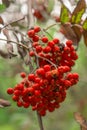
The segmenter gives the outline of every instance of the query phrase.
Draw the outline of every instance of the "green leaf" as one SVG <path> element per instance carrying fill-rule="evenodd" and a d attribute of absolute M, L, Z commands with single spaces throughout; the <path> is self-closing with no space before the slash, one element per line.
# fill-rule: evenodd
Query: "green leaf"
<path fill-rule="evenodd" d="M 86 17 L 85 21 L 84 21 L 82 26 L 84 30 L 87 30 L 87 19 Z"/>
<path fill-rule="evenodd" d="M 82 10 L 77 13 L 77 14 L 72 16 L 72 23 L 73 23 L 77 24 L 81 22 L 81 18 L 85 10 L 86 9 L 82 9 Z"/>
<path fill-rule="evenodd" d="M 73 23 L 77 24 L 81 22 L 81 18 L 84 13 L 86 8 L 86 4 L 85 0 L 79 0 L 79 3 L 78 1 L 77 5 L 72 14 L 71 21 L 71 23 Z"/>
<path fill-rule="evenodd" d="M 63 4 L 61 9 L 60 20 L 62 24 L 63 24 L 67 22 L 69 22 L 69 16 L 70 12 L 66 6 L 64 5 Z"/>
<path fill-rule="evenodd" d="M 7 7 L 3 4 L 0 4 L 0 13 L 2 13 L 6 8 Z"/>

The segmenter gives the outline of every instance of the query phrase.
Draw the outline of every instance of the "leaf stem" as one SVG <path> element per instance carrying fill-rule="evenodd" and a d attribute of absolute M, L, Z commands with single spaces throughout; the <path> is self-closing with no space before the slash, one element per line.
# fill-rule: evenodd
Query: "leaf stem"
<path fill-rule="evenodd" d="M 52 27 L 57 25 L 57 23 L 53 23 L 55 24 L 52 24 L 46 28 L 42 30 L 46 31 Z"/>

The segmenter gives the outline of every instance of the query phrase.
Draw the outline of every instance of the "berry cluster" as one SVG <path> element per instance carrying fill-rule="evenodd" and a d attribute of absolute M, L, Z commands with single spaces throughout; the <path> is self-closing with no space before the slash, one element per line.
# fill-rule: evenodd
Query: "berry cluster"
<path fill-rule="evenodd" d="M 32 106 L 32 110 L 37 110 L 41 116 L 42 116 L 46 115 L 46 111 L 52 112 L 57 108 L 59 108 L 61 102 L 65 101 L 67 89 L 72 86 L 78 82 L 79 77 L 77 73 L 71 73 L 72 67 L 75 63 L 75 61 L 78 57 L 74 48 L 72 44 L 72 41 L 68 40 L 65 45 L 62 43 L 60 43 L 59 39 L 55 38 L 51 41 L 50 42 L 47 36 L 41 35 L 41 28 L 39 27 L 34 27 L 34 28 L 28 31 L 28 35 L 32 42 L 32 48 L 29 54 L 33 60 L 33 62 L 35 62 L 37 66 L 37 68 L 34 73 L 27 74 L 23 72 L 20 74 L 23 80 L 13 88 L 8 88 L 7 93 L 11 95 L 12 93 L 12 99 L 17 102 L 17 106 L 19 107 L 23 106 L 23 107 L 27 108 L 30 106 Z M 37 62 L 38 60 L 38 64 Z"/>

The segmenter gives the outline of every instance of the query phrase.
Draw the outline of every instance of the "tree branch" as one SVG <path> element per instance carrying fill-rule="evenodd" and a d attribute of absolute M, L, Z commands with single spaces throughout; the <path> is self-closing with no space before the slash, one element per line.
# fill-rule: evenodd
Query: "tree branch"
<path fill-rule="evenodd" d="M 34 18 L 32 12 L 32 1 L 31 0 L 27 0 L 28 8 L 28 13 L 27 17 L 28 21 L 28 28 L 32 28 L 34 25 Z"/>

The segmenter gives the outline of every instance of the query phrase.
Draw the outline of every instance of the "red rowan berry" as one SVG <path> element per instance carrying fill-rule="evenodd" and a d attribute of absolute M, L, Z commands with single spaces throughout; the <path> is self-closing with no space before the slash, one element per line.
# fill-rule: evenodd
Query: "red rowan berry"
<path fill-rule="evenodd" d="M 22 107 L 23 103 L 20 101 L 18 101 L 17 104 L 18 107 Z"/>
<path fill-rule="evenodd" d="M 35 33 L 36 32 L 32 29 L 28 31 L 28 35 L 30 38 L 34 37 Z"/>
<path fill-rule="evenodd" d="M 34 48 L 40 44 L 37 42 L 33 42 L 33 46 Z"/>
<path fill-rule="evenodd" d="M 42 47 L 39 45 L 37 46 L 36 47 L 36 52 L 38 53 L 42 51 Z"/>
<path fill-rule="evenodd" d="M 30 106 L 29 102 L 24 102 L 23 104 L 24 108 L 28 108 Z"/>
<path fill-rule="evenodd" d="M 34 51 L 30 51 L 29 54 L 32 58 L 33 55 L 34 57 L 35 55 Z"/>
<path fill-rule="evenodd" d="M 26 73 L 25 72 L 21 72 L 20 75 L 23 79 L 24 78 L 26 77 Z"/>
<path fill-rule="evenodd" d="M 55 43 L 53 41 L 49 41 L 48 43 L 48 47 L 49 45 L 52 49 L 53 48 Z"/>
<path fill-rule="evenodd" d="M 13 95 L 12 97 L 13 101 L 19 101 L 19 96 Z"/>
<path fill-rule="evenodd" d="M 50 46 L 45 46 L 47 47 L 43 48 L 43 52 L 45 53 L 49 53 L 51 50 Z"/>
<path fill-rule="evenodd" d="M 51 66 L 49 65 L 44 65 L 44 67 L 43 67 L 45 72 L 50 71 L 51 70 Z"/>
<path fill-rule="evenodd" d="M 37 69 L 36 73 L 39 75 L 44 75 L 45 73 L 44 69 L 42 68 L 38 68 L 40 69 Z"/>
<path fill-rule="evenodd" d="M 45 36 L 43 36 L 41 40 L 43 41 L 41 42 L 47 43 L 48 42 L 48 38 Z"/>
<path fill-rule="evenodd" d="M 39 31 L 41 30 L 40 26 L 35 26 L 34 29 L 35 33 L 41 32 Z"/>
<path fill-rule="evenodd" d="M 71 40 L 67 40 L 69 41 L 66 41 L 66 45 L 69 47 L 71 47 L 73 43 Z"/>
<path fill-rule="evenodd" d="M 73 73 L 73 78 L 78 80 L 79 76 L 78 73 Z"/>
<path fill-rule="evenodd" d="M 29 82 L 30 81 L 34 81 L 35 79 L 35 75 L 33 74 L 29 74 L 28 77 Z"/>
<path fill-rule="evenodd" d="M 10 95 L 14 93 L 14 89 L 12 88 L 8 88 L 7 91 L 8 94 Z"/>
<path fill-rule="evenodd" d="M 38 35 L 34 35 L 32 40 L 35 42 L 38 42 L 39 40 L 39 36 Z"/>
<path fill-rule="evenodd" d="M 60 42 L 58 38 L 54 38 L 53 41 L 56 45 L 57 44 Z"/>

